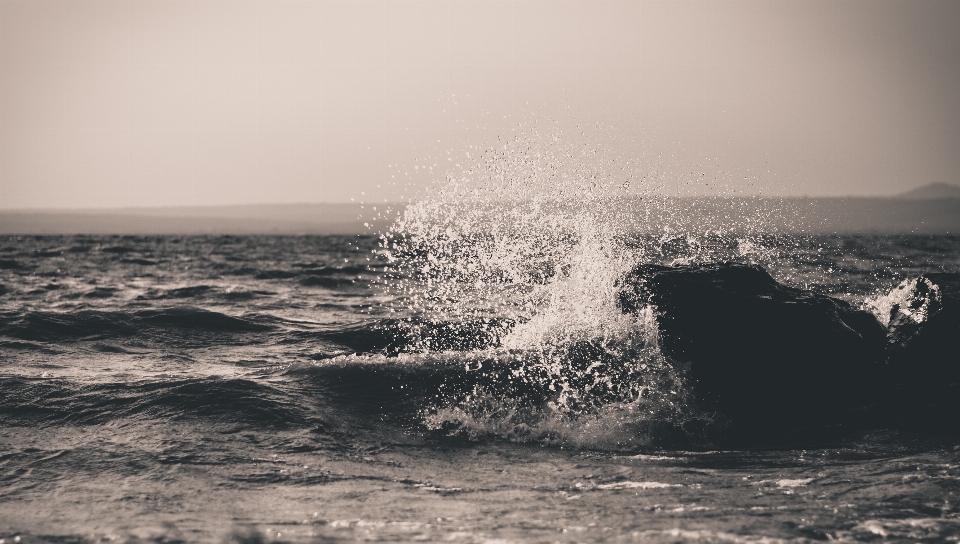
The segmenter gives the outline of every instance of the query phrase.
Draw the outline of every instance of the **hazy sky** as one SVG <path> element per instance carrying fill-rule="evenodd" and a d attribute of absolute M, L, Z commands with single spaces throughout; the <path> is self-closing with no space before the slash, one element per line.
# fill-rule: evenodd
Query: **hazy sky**
<path fill-rule="evenodd" d="M 960 2 L 859 0 L 561 1 L 434 1 L 0 0 L 0 208 L 137 206 L 394 199 L 407 190 L 388 185 L 392 175 L 414 164 L 509 134 L 510 126 L 538 115 L 557 120 L 566 130 L 578 123 L 616 125 L 619 138 L 600 143 L 623 155 L 658 157 L 670 187 L 691 187 L 688 177 L 700 172 L 739 192 L 790 195 L 888 195 L 934 181 L 960 182 Z"/>

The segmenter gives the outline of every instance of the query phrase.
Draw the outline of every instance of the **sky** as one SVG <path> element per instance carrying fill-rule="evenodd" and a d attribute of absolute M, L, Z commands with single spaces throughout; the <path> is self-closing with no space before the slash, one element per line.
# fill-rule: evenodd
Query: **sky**
<path fill-rule="evenodd" d="M 68 208 L 399 200 L 443 174 L 441 169 L 410 169 L 492 143 L 526 127 L 548 124 L 574 140 L 588 126 L 601 153 L 638 158 L 639 168 L 659 171 L 664 190 L 685 194 L 757 194 L 775 196 L 889 196 L 930 182 L 960 182 L 960 2 L 920 0 L 627 0 L 253 1 L 233 0 L 0 0 L 0 208 Z"/>

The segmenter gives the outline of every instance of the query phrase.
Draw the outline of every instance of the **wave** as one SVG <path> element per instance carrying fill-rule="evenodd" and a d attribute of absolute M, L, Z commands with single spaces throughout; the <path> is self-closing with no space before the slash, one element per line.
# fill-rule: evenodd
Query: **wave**
<path fill-rule="evenodd" d="M 529 327 L 542 332 L 545 325 L 534 318 L 520 322 L 503 320 L 453 321 L 379 320 L 322 332 L 324 339 L 349 347 L 357 354 L 329 356 L 316 363 L 295 365 L 286 374 L 310 382 L 339 404 L 351 406 L 368 419 L 416 425 L 438 434 L 477 440 L 490 437 L 604 449 L 633 448 L 643 446 L 686 447 L 783 442 L 817 442 L 871 429 L 898 428 L 919 432 L 955 432 L 957 364 L 904 359 L 890 333 L 873 314 L 837 299 L 777 283 L 763 268 L 731 262 L 676 266 L 642 265 L 620 279 L 615 311 L 627 319 L 625 328 L 613 330 L 611 315 L 604 330 L 563 329 L 565 336 L 532 342 Z M 928 275 L 942 287 L 919 293 L 947 293 L 955 276 Z M 943 340 L 956 347 L 955 334 Z M 904 286 L 927 284 L 917 279 Z"/>
<path fill-rule="evenodd" d="M 100 252 L 104 253 L 115 254 L 121 254 L 134 253 L 138 251 L 138 249 L 129 246 L 121 245 L 115 246 L 100 247 Z"/>
<path fill-rule="evenodd" d="M 402 353 L 439 352 L 450 351 L 475 351 L 498 347 L 502 339 L 516 323 L 512 320 L 503 318 L 484 318 L 469 320 L 425 320 L 409 318 L 405 319 L 384 319 L 360 322 L 330 329 L 320 333 L 321 337 L 341 345 L 358 354 L 383 354 L 392 356 Z"/>
<path fill-rule="evenodd" d="M 175 299 L 196 298 L 210 294 L 216 289 L 212 286 L 204 285 L 191 286 L 169 289 L 150 289 L 145 293 L 137 297 L 137 300 L 162 300 Z"/>
<path fill-rule="evenodd" d="M 341 275 L 354 276 L 367 273 L 371 270 L 369 266 L 349 266 L 337 267 L 321 265 L 314 263 L 306 264 L 293 265 L 300 267 L 304 272 L 314 276 L 322 276 Z"/>
<path fill-rule="evenodd" d="M 257 279 L 264 279 L 268 280 L 277 279 L 288 279 L 296 277 L 300 275 L 299 271 L 279 270 L 263 270 L 256 273 L 254 277 Z"/>
<path fill-rule="evenodd" d="M 250 332 L 264 332 L 273 330 L 274 326 L 254 317 L 244 318 L 233 317 L 217 312 L 190 307 L 175 307 L 158 310 L 143 310 L 135 313 L 136 317 L 143 322 L 158 327 L 215 332 L 239 333 Z"/>
<path fill-rule="evenodd" d="M 342 278 L 338 278 L 327 276 L 321 276 L 312 274 L 299 280 L 299 285 L 307 287 L 320 287 L 333 290 L 342 288 L 351 284 L 357 283 L 355 279 Z"/>
<path fill-rule="evenodd" d="M 835 436 L 838 423 L 852 430 L 891 424 L 891 412 L 912 413 L 890 399 L 892 390 L 926 402 L 931 411 L 914 413 L 905 423 L 916 428 L 916 417 L 926 417 L 933 427 L 950 428 L 951 371 L 927 374 L 905 389 L 896 374 L 926 368 L 907 357 L 891 371 L 897 347 L 908 329 L 885 329 L 872 315 L 840 300 L 779 284 L 760 267 L 733 263 L 640 265 L 605 287 L 588 293 L 607 299 L 562 301 L 558 298 L 525 318 L 381 319 L 336 326 L 285 327 L 281 319 L 252 314 L 239 317 L 188 307 L 130 311 L 12 312 L 0 313 L 0 336 L 18 340 L 4 343 L 6 349 L 36 350 L 50 342 L 134 337 L 170 345 L 170 339 L 197 338 L 199 347 L 229 341 L 258 342 L 270 331 L 281 331 L 285 340 L 324 345 L 325 356 L 314 363 L 297 363 L 287 370 L 283 389 L 244 393 L 245 386 L 193 380 L 158 383 L 74 385 L 54 380 L 5 382 L 4 415 L 26 425 L 31 409 L 50 404 L 40 421 L 52 424 L 108 421 L 112 418 L 201 417 L 237 408 L 236 422 L 273 421 L 268 404 L 275 394 L 296 408 L 294 415 L 277 415 L 278 424 L 301 425 L 346 409 L 370 427 L 384 421 L 437 435 L 477 440 L 492 438 L 607 449 L 646 447 L 694 447 L 776 439 L 819 440 Z M 887 304 L 888 323 L 951 323 L 954 276 L 931 274 L 906 283 L 891 296 L 902 302 Z M 575 270 L 560 271 L 551 282 L 572 282 L 558 293 L 583 293 Z M 254 410 L 207 398 L 208 394 L 251 400 Z M 113 352 L 119 348 L 97 344 L 95 350 Z M 130 399 L 142 393 L 144 405 Z"/>
<path fill-rule="evenodd" d="M 107 287 L 97 287 L 92 290 L 86 292 L 81 295 L 81 298 L 96 299 L 103 299 L 112 298 L 122 290 L 117 288 Z"/>
<path fill-rule="evenodd" d="M 125 264 L 130 264 L 142 266 L 152 266 L 160 264 L 160 261 L 142 258 L 124 258 L 119 261 Z"/>
<path fill-rule="evenodd" d="M 376 264 L 372 266 L 357 266 L 349 265 L 340 267 L 320 265 L 315 263 L 301 263 L 293 265 L 296 269 L 262 269 L 251 267 L 243 267 L 236 269 L 226 270 L 220 273 L 227 275 L 242 276 L 251 276 L 259 280 L 296 280 L 299 285 L 306 287 L 318 287 L 333 290 L 338 290 L 358 284 L 363 286 L 377 279 L 370 273 L 377 268 Z"/>
<path fill-rule="evenodd" d="M 172 300 L 183 301 L 187 299 L 195 299 L 199 301 L 206 299 L 218 299 L 232 302 L 250 300 L 262 297 L 277 295 L 276 292 L 257 289 L 247 290 L 239 289 L 232 286 L 226 289 L 217 286 L 201 284 L 168 289 L 156 288 L 150 288 L 137 296 L 135 300 L 139 302 Z"/>
<path fill-rule="evenodd" d="M 281 428 L 306 425 L 310 414 L 292 396 L 265 384 L 243 379 L 200 378 L 166 381 L 147 381 L 130 383 L 82 384 L 59 380 L 0 377 L 0 421 L 10 425 L 102 424 L 123 420 L 202 419 L 264 427 Z"/>
<path fill-rule="evenodd" d="M 116 311 L 82 310 L 71 312 L 31 311 L 23 312 L 11 311 L 0 313 L 0 336 L 30 341 L 54 342 L 128 337 L 149 338 L 171 333 L 186 336 L 197 334 L 208 336 L 225 333 L 230 334 L 261 333 L 274 330 L 276 326 L 259 316 L 235 317 L 212 311 L 191 307 L 174 307 L 170 308 L 141 310 L 132 312 Z"/>
<path fill-rule="evenodd" d="M 489 437 L 603 448 L 631 448 L 640 445 L 701 445 L 743 440 L 835 435 L 833 431 L 895 425 L 912 426 L 925 417 L 934 427 L 955 425 L 956 365 L 938 355 L 959 334 L 941 305 L 950 291 L 945 278 L 931 276 L 903 287 L 898 298 L 879 300 L 881 321 L 856 304 L 880 273 L 886 282 L 894 273 L 861 262 L 874 258 L 861 241 L 839 240 L 832 246 L 774 237 L 749 221 L 731 228 L 686 229 L 667 201 L 627 193 L 642 179 L 619 162 L 604 164 L 594 150 L 546 149 L 517 140 L 483 153 L 406 210 L 374 247 L 362 247 L 371 265 L 357 265 L 360 245 L 349 239 L 325 245 L 303 237 L 265 241 L 253 238 L 190 239 L 189 262 L 171 251 L 114 238 L 115 260 L 155 259 L 173 274 L 194 274 L 187 287 L 148 290 L 133 310 L 60 312 L 14 311 L 0 314 L 0 335 L 30 348 L 47 342 L 96 341 L 95 351 L 124 349 L 100 340 L 131 338 L 162 347 L 208 347 L 223 343 L 268 343 L 290 364 L 277 391 L 244 392 L 245 385 L 213 386 L 217 394 L 281 399 L 324 417 L 345 410 L 372 428 L 385 421 L 433 434 L 477 440 Z M 236 316 L 189 307 L 142 309 L 153 300 L 239 301 L 258 295 L 279 295 L 262 307 L 296 314 L 332 312 L 303 326 L 260 314 Z M 158 408 L 134 409 L 107 399 L 112 393 L 127 398 L 127 385 L 92 392 L 121 417 L 188 416 L 170 388 L 158 386 Z M 70 421 L 56 402 L 57 394 L 74 400 L 92 422 L 102 415 L 69 385 L 51 383 L 52 421 Z M 258 291 L 226 292 L 211 282 L 223 276 L 244 276 L 277 286 L 277 294 Z M 211 400 L 199 385 L 182 385 L 182 391 L 198 396 L 196 414 L 225 410 L 227 400 Z M 119 301 L 113 290 L 85 287 Z M 149 398 L 152 385 L 130 385 Z M 258 420 L 238 406 L 241 420 Z M 639 215 L 651 229 L 636 229 Z M 828 286 L 846 291 L 832 298 Z M 842 282 L 832 271 L 845 266 Z M 940 329 L 943 340 L 927 341 Z"/>
<path fill-rule="evenodd" d="M 685 389 L 668 363 L 651 352 L 631 354 L 648 362 L 634 366 L 635 358 L 607 355 L 599 365 L 595 360 L 604 347 L 581 345 L 569 353 L 558 354 L 549 363 L 539 354 L 492 350 L 480 352 L 405 353 L 394 356 L 352 355 L 336 356 L 317 363 L 293 365 L 285 375 L 309 382 L 338 406 L 351 408 L 368 421 L 385 421 L 434 433 L 440 436 L 476 440 L 493 438 L 610 449 L 667 444 L 692 446 L 705 443 L 727 423 L 714 415 L 693 410 L 685 398 Z M 573 370 L 558 370 L 557 364 L 566 359 Z"/>
<path fill-rule="evenodd" d="M 894 424 L 902 403 L 892 401 L 901 385 L 910 384 L 911 396 L 937 391 L 929 412 L 911 412 L 911 420 L 927 418 L 933 427 L 951 427 L 945 414 L 952 401 L 930 380 L 953 373 L 924 371 L 915 383 L 897 378 L 898 373 L 918 373 L 899 361 L 888 330 L 870 313 L 821 289 L 836 266 L 847 266 L 843 249 L 825 256 L 821 247 L 797 249 L 764 229 L 779 211 L 765 210 L 771 217 L 694 218 L 675 201 L 646 194 L 629 181 L 645 178 L 622 161 L 602 157 L 595 149 L 572 148 L 561 138 L 520 130 L 516 138 L 475 152 L 409 206 L 381 239 L 380 250 L 387 263 L 381 284 L 392 300 L 383 309 L 403 317 L 373 334 L 343 332 L 342 343 L 385 354 L 463 352 L 452 356 L 466 368 L 476 363 L 486 370 L 446 380 L 423 417 L 432 429 L 540 438 L 585 421 L 606 429 L 647 428 L 690 441 L 788 439 Z M 875 270 L 849 270 L 843 290 L 864 284 Z M 508 325 L 487 336 L 476 334 L 474 325 L 492 317 Z M 784 278 L 803 278 L 789 286 L 775 280 L 762 265 L 779 270 Z"/>

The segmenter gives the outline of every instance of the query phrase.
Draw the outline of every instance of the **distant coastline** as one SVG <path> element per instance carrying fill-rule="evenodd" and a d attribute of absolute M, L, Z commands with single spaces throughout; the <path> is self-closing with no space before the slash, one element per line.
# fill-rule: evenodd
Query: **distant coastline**
<path fill-rule="evenodd" d="M 365 205 L 349 203 L 337 204 L 277 204 L 177 207 L 152 207 L 112 209 L 22 210 L 0 210 L 0 234 L 110 234 L 153 235 L 234 234 L 243 235 L 268 234 L 359 234 L 377 229 L 393 220 L 396 214 L 387 212 L 387 208 L 395 210 L 397 205 Z"/>
<path fill-rule="evenodd" d="M 71 210 L 0 210 L 0 235 L 106 234 L 135 235 L 271 235 L 354 235 L 380 232 L 391 224 L 404 204 L 361 205 L 353 203 L 327 204 L 288 204 Z M 720 229 L 736 230 L 746 216 L 762 231 L 831 234 L 877 233 L 882 234 L 960 234 L 960 197 L 942 194 L 941 187 L 927 186 L 895 197 L 653 197 L 644 201 L 659 200 L 670 212 L 669 217 L 655 217 L 637 225 L 640 230 L 657 231 L 666 223 L 694 231 Z M 620 205 L 635 207 L 629 200 Z"/>
<path fill-rule="evenodd" d="M 960 186 L 939 182 L 925 185 L 898 195 L 894 198 L 905 199 L 916 199 L 920 200 L 929 199 L 954 198 L 960 198 Z"/>

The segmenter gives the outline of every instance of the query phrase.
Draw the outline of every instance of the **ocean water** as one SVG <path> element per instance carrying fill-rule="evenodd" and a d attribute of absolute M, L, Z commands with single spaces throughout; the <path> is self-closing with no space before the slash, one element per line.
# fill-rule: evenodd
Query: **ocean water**
<path fill-rule="evenodd" d="M 960 440 L 950 436 L 920 437 L 888 429 L 865 429 L 819 443 L 739 449 L 659 440 L 651 420 L 681 417 L 690 408 L 677 380 L 644 400 L 591 400 L 588 388 L 556 395 L 534 410 L 528 382 L 558 383 L 555 376 L 590 373 L 564 364 L 557 346 L 579 334 L 603 335 L 643 370 L 627 378 L 652 389 L 668 380 L 669 362 L 632 336 L 649 337 L 649 322 L 611 310 L 603 296 L 621 259 L 660 262 L 730 260 L 761 264 L 780 282 L 864 305 L 920 271 L 960 270 L 960 236 L 792 236 L 726 237 L 714 234 L 703 237 L 636 237 L 623 242 L 614 264 L 579 253 L 590 240 L 542 241 L 514 267 L 527 275 L 491 282 L 480 269 L 452 284 L 437 263 L 455 255 L 469 269 L 468 247 L 417 257 L 413 240 L 395 252 L 378 236 L 342 237 L 10 237 L 0 241 L 0 537 L 7 542 L 171 541 L 584 541 L 719 542 L 843 540 L 956 541 L 960 536 Z M 486 391 L 475 370 L 494 361 L 532 372 L 515 387 Z M 553 276 L 544 272 L 547 258 L 569 267 Z M 434 263 L 438 273 L 424 273 L 423 263 Z"/>
<path fill-rule="evenodd" d="M 960 237 L 947 235 L 802 235 L 780 227 L 794 210 L 736 204 L 708 213 L 656 196 L 667 174 L 638 159 L 604 155 L 595 144 L 568 144 L 556 134 L 527 129 L 498 147 L 473 148 L 416 165 L 445 175 L 404 210 L 364 203 L 371 224 L 397 217 L 384 231 L 357 236 L 25 236 L 0 238 L 0 542 L 275 542 L 380 541 L 509 542 L 802 542 L 822 540 L 939 542 L 960 540 L 960 439 L 955 430 L 884 420 L 792 436 L 790 428 L 740 426 L 739 435 L 725 435 L 730 418 L 702 399 L 689 368 L 661 348 L 661 309 L 641 302 L 627 312 L 619 296 L 637 265 L 663 265 L 707 272 L 719 262 L 759 266 L 786 287 L 837 299 L 886 321 L 900 283 L 925 272 L 960 272 Z M 748 340 L 755 319 L 741 326 Z"/>

